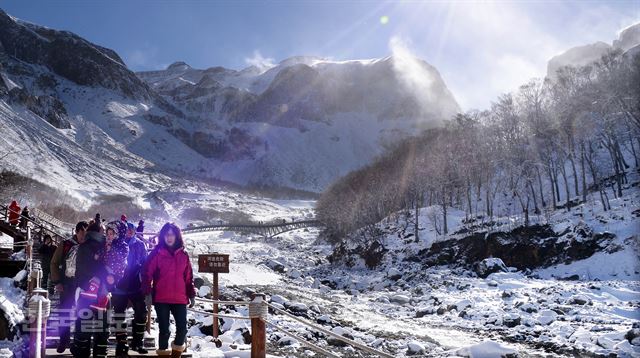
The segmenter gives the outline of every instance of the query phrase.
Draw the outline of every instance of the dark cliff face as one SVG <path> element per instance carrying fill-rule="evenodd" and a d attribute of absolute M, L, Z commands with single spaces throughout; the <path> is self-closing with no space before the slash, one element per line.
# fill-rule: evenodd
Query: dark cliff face
<path fill-rule="evenodd" d="M 127 69 L 121 58 L 113 51 L 91 43 L 70 32 L 50 29 L 16 20 L 0 9 L 0 50 L 3 58 L 12 58 L 32 64 L 44 66 L 56 74 L 80 85 L 89 86 L 99 86 L 118 91 L 127 97 L 148 100 L 153 98 L 153 94 L 145 83 L 138 78 L 134 73 Z"/>

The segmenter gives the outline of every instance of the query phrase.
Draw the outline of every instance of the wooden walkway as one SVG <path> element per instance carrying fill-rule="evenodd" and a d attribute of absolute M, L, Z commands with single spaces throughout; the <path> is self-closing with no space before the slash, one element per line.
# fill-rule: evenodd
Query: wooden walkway
<path fill-rule="evenodd" d="M 322 226 L 321 222 L 314 220 L 306 220 L 302 221 L 270 224 L 240 223 L 213 224 L 209 225 L 185 228 L 182 232 L 186 234 L 191 233 L 195 233 L 217 231 L 232 231 L 242 233 L 259 235 L 268 238 L 272 238 L 285 232 L 312 227 L 320 227 Z"/>

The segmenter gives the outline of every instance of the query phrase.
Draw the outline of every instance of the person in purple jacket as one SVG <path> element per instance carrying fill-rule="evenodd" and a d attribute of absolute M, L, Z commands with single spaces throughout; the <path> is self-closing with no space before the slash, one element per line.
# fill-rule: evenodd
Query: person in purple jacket
<path fill-rule="evenodd" d="M 180 229 L 174 223 L 167 223 L 162 228 L 158 236 L 159 243 L 150 254 L 142 272 L 142 287 L 147 302 L 152 301 L 155 309 L 159 326 L 159 348 L 157 352 L 159 356 L 170 356 L 174 358 L 179 358 L 186 347 L 185 342 L 187 330 L 187 305 L 192 308 L 195 303 L 195 291 L 192 268 L 188 254 L 185 252 Z M 170 350 L 167 348 L 170 336 L 169 326 L 170 322 L 170 313 L 174 317 L 176 328 L 176 334 Z"/>
<path fill-rule="evenodd" d="M 94 259 L 102 262 L 105 268 L 104 277 L 93 277 L 90 283 L 90 290 L 82 293 L 83 297 L 91 298 L 97 300 L 90 307 L 100 311 L 106 311 L 109 302 L 108 293 L 113 291 L 116 283 L 122 278 L 127 267 L 127 258 L 129 250 L 127 243 L 122 239 L 117 236 L 115 227 L 109 226 L 106 230 L 106 240 L 104 246 L 94 255 Z"/>

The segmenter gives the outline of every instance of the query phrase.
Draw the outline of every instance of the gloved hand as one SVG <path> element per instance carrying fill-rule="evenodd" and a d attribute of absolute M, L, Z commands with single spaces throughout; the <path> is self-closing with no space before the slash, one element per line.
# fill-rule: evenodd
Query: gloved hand
<path fill-rule="evenodd" d="M 190 297 L 189 299 L 190 303 L 188 307 L 191 308 L 193 308 L 195 305 L 195 297 Z"/>
<path fill-rule="evenodd" d="M 145 305 L 147 306 L 151 306 L 152 304 L 152 296 L 151 294 L 147 294 L 146 296 L 145 294 Z"/>

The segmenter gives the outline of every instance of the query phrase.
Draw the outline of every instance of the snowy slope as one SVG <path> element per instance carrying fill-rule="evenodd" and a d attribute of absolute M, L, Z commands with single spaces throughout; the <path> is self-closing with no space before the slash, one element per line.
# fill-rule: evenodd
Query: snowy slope
<path fill-rule="evenodd" d="M 617 38 L 611 44 L 600 41 L 596 43 L 573 47 L 564 52 L 553 57 L 548 61 L 547 68 L 547 78 L 556 79 L 556 73 L 561 67 L 568 66 L 584 66 L 598 61 L 607 52 L 613 50 L 619 50 L 624 52 L 640 44 L 640 23 L 636 23 L 621 30 Z"/>

